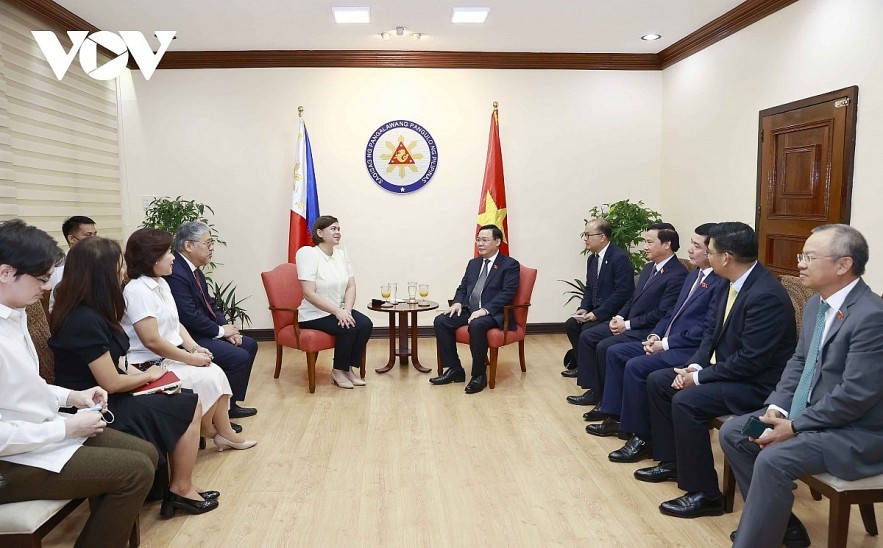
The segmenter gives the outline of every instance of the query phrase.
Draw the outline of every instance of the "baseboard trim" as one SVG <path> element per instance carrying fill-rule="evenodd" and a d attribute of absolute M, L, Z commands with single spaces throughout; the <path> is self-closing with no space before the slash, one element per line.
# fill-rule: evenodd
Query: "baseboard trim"
<path fill-rule="evenodd" d="M 527 327 L 527 334 L 561 334 L 565 333 L 564 322 L 556 322 L 554 323 L 529 323 Z M 273 329 L 249 329 L 247 330 L 241 330 L 243 334 L 253 338 L 258 341 L 274 341 L 274 333 Z M 387 339 L 389 336 L 389 327 L 375 327 L 372 332 L 371 339 Z M 434 337 L 433 327 L 429 326 L 418 326 L 418 338 L 430 338 Z"/>

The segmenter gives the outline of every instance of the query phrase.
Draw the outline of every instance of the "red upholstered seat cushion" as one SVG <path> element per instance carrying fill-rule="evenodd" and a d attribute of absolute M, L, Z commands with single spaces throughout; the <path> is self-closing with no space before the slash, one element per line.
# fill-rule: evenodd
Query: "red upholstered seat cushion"
<path fill-rule="evenodd" d="M 504 344 L 504 331 L 501 329 L 492 329 L 487 332 L 489 348 L 501 348 Z M 510 330 L 506 339 L 506 343 L 509 344 L 525 339 L 525 329 L 521 326 L 517 326 L 516 330 Z M 464 326 L 457 329 L 456 334 L 456 342 L 463 344 L 469 344 L 468 326 Z"/>
<path fill-rule="evenodd" d="M 333 348 L 335 344 L 335 337 L 322 331 L 307 329 L 300 329 L 300 346 L 296 345 L 295 340 L 294 325 L 289 325 L 282 328 L 276 335 L 276 343 L 281 345 L 299 349 L 305 352 L 317 352 Z"/>

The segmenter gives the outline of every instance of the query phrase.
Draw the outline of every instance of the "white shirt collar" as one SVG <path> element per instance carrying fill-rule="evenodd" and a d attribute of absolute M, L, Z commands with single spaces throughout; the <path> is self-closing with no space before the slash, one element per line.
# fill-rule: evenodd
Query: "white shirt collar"
<path fill-rule="evenodd" d="M 741 289 L 750 274 L 758 263 L 755 261 L 747 271 L 735 281 L 731 283 L 731 287 L 738 293 Z"/>
<path fill-rule="evenodd" d="M 186 263 L 189 267 L 191 271 L 192 272 L 196 272 L 195 271 L 197 267 L 183 254 L 179 252 L 178 254 Z"/>
<path fill-rule="evenodd" d="M 675 258 L 675 255 L 673 254 L 659 263 L 655 264 L 655 267 L 657 272 L 661 271 L 668 262 L 673 258 Z"/>
<path fill-rule="evenodd" d="M 859 282 L 860 278 L 857 278 L 846 286 L 833 294 L 828 298 L 823 300 L 830 306 L 830 310 L 839 311 L 842 307 L 845 300 L 848 295 Z"/>
<path fill-rule="evenodd" d="M 13 312 L 13 309 L 1 303 L 0 304 L 0 318 L 5 319 L 9 319 Z"/>

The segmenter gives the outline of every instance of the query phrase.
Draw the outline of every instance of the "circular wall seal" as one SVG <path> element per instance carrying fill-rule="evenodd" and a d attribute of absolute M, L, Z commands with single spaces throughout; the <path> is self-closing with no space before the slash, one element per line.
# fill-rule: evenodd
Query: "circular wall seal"
<path fill-rule="evenodd" d="M 436 143 L 427 130 L 417 123 L 405 120 L 396 120 L 385 123 L 373 132 L 366 147 L 365 160 L 368 172 L 374 182 L 386 190 L 398 194 L 413 192 L 423 187 L 433 176 L 437 168 L 438 156 Z"/>

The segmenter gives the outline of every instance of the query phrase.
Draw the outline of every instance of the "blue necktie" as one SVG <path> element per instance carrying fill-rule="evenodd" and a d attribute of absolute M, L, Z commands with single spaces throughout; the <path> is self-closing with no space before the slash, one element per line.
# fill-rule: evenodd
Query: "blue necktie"
<path fill-rule="evenodd" d="M 798 384 L 794 394 L 789 415 L 790 420 L 796 419 L 806 408 L 810 393 L 815 367 L 817 362 L 820 349 L 822 335 L 825 325 L 825 315 L 830 305 L 824 301 L 820 301 L 816 322 L 805 365 Z"/>

